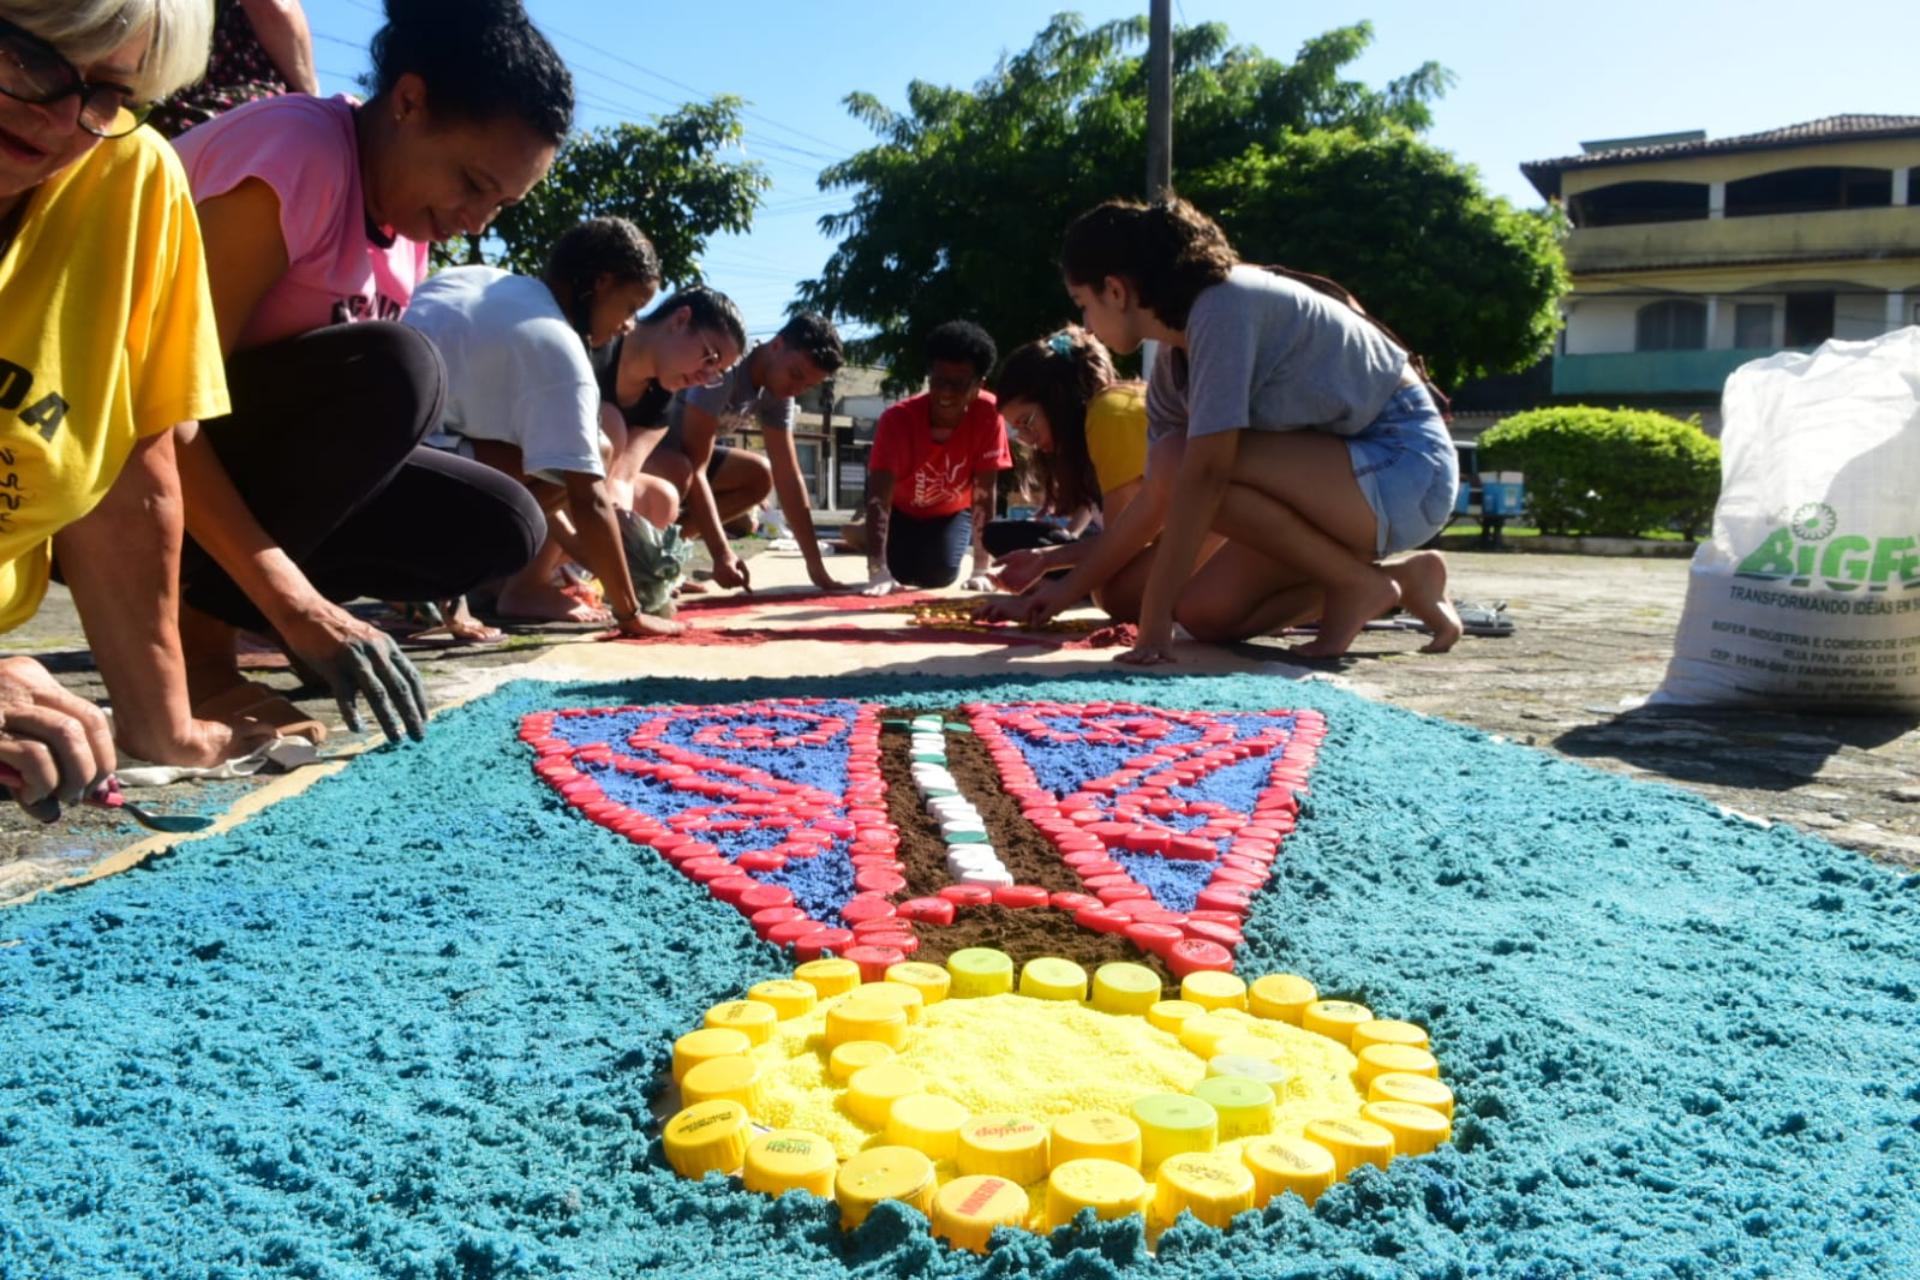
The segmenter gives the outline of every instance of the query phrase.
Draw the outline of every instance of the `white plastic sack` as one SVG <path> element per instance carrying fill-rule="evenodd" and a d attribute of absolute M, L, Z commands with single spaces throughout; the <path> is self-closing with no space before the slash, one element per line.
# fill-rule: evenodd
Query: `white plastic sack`
<path fill-rule="evenodd" d="M 1828 342 L 1811 354 L 1783 353 L 1743 366 L 1730 377 L 1723 396 L 1723 482 L 1710 541 L 1697 550 L 1672 662 L 1654 704 L 1735 703 L 1895 712 L 1920 712 L 1920 327 L 1908 327 L 1867 342 Z"/>

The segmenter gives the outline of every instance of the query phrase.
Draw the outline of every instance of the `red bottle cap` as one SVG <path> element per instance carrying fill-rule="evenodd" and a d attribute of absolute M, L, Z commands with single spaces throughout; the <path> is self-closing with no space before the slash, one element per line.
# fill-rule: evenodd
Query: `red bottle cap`
<path fill-rule="evenodd" d="M 1130 914 L 1107 907 L 1097 908 L 1083 908 L 1075 912 L 1074 917 L 1076 925 L 1103 933 L 1121 933 L 1131 921 Z"/>
<path fill-rule="evenodd" d="M 904 918 L 940 927 L 950 925 L 953 921 L 957 905 L 950 899 L 935 896 L 911 899 L 899 906 L 898 913 Z"/>
<path fill-rule="evenodd" d="M 756 883 L 755 887 L 749 888 L 738 897 L 737 904 L 750 915 L 764 909 L 791 906 L 795 900 L 791 890 L 784 887 Z"/>
<path fill-rule="evenodd" d="M 1172 946 L 1182 940 L 1184 936 L 1180 928 L 1171 925 L 1136 921 L 1126 925 L 1123 931 L 1125 937 L 1141 949 L 1155 955 L 1165 956 Z"/>
<path fill-rule="evenodd" d="M 850 926 L 861 921 L 882 918 L 890 918 L 896 914 L 895 905 L 883 898 L 875 895 L 861 894 L 853 897 L 841 908 L 839 914 Z"/>
<path fill-rule="evenodd" d="M 959 906 L 977 906 L 990 904 L 993 900 L 992 890 L 987 886 L 961 884 L 944 886 L 937 895 Z"/>
<path fill-rule="evenodd" d="M 875 867 L 860 869 L 854 877 L 854 885 L 860 892 L 887 895 L 896 894 L 906 889 L 908 883 L 905 877 L 893 871 Z"/>
<path fill-rule="evenodd" d="M 769 926 L 764 935 L 768 941 L 778 945 L 787 945 L 821 932 L 827 927 L 820 922 L 805 917 Z"/>
<path fill-rule="evenodd" d="M 1041 887 L 1029 885 L 1015 885 L 996 888 L 993 892 L 993 901 L 997 904 L 1005 907 L 1017 909 L 1027 909 L 1047 906 L 1050 897 L 1049 892 Z"/>
<path fill-rule="evenodd" d="M 878 982 L 884 980 L 887 968 L 905 960 L 905 954 L 895 947 L 867 945 L 863 943 L 848 947 L 841 953 L 843 958 L 853 961 L 860 969 L 863 982 Z"/>
<path fill-rule="evenodd" d="M 1058 892 L 1051 895 L 1050 902 L 1055 909 L 1072 912 L 1085 908 L 1099 908 L 1103 906 L 1099 899 L 1088 894 L 1068 892 Z"/>
<path fill-rule="evenodd" d="M 1170 970 L 1176 977 L 1183 978 L 1191 973 L 1204 970 L 1228 971 L 1233 967 L 1232 955 L 1224 946 L 1203 939 L 1187 938 L 1173 944 L 1168 950 L 1165 958 Z"/>

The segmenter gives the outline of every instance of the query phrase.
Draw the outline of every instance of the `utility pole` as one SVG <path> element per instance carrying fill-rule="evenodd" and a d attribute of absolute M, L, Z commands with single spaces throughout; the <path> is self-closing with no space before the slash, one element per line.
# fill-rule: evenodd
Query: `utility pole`
<path fill-rule="evenodd" d="M 1146 191 L 1150 202 L 1172 195 L 1172 90 L 1173 72 L 1171 18 L 1172 0 L 1150 0 L 1150 37 L 1148 55 L 1148 106 Z"/>

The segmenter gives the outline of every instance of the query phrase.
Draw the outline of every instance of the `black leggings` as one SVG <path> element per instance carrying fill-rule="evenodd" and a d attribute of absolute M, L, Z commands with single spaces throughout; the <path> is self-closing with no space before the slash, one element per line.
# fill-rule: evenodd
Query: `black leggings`
<path fill-rule="evenodd" d="M 229 357 L 227 374 L 234 413 L 201 425 L 233 484 L 267 534 L 299 565 L 319 592 L 337 603 L 363 596 L 398 601 L 445 600 L 526 566 L 546 537 L 543 513 L 522 484 L 480 463 L 421 446 L 420 441 L 438 425 L 444 405 L 446 374 L 438 352 L 424 335 L 397 322 L 367 322 L 325 328 Z M 189 537 L 184 552 L 181 582 L 187 603 L 232 625 L 260 629 L 266 620 L 228 575 Z"/>
<path fill-rule="evenodd" d="M 935 588 L 949 585 L 957 578 L 972 537 L 972 515 L 970 510 L 942 517 L 918 518 L 894 508 L 889 518 L 886 553 L 888 573 L 898 582 L 906 586 Z"/>
<path fill-rule="evenodd" d="M 1037 549 L 1068 544 L 1078 540 L 1061 527 L 1044 520 L 994 520 L 988 524 L 983 536 L 983 542 L 988 552 L 996 557 L 1002 557 L 1019 550 Z"/>

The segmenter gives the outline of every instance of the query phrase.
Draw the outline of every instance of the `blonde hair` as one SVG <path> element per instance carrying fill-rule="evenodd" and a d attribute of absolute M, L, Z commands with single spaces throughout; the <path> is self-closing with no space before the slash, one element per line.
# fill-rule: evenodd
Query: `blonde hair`
<path fill-rule="evenodd" d="M 109 54 L 146 29 L 152 37 L 135 84 L 130 86 L 139 102 L 154 102 L 165 98 L 203 77 L 210 52 L 214 5 L 211 0 L 0 0 L 0 15 L 53 44 L 69 60 L 83 65 Z"/>

